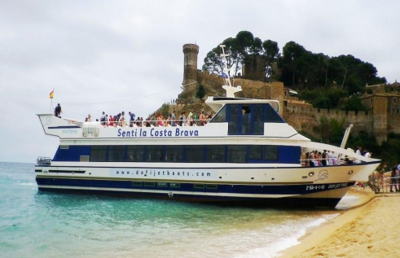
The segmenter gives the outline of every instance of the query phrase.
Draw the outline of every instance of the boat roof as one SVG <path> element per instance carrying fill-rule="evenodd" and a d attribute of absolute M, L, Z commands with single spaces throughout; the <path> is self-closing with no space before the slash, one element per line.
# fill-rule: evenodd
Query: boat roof
<path fill-rule="evenodd" d="M 244 98 L 230 97 L 214 96 L 210 96 L 206 99 L 205 103 L 207 104 L 216 112 L 226 104 L 231 104 L 229 103 L 238 104 L 270 104 L 273 109 L 277 112 L 279 113 L 280 109 L 280 104 L 278 100 L 264 99 L 256 99 Z"/>

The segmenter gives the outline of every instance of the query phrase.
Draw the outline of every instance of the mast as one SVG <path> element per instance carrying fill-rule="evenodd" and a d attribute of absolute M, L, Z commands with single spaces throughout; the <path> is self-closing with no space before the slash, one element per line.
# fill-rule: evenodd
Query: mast
<path fill-rule="evenodd" d="M 227 57 L 231 55 L 227 54 L 226 55 L 224 48 L 227 46 L 223 45 L 220 45 L 220 46 L 222 50 L 222 54 L 220 55 L 225 65 L 223 69 L 222 76 L 224 79 L 224 85 L 221 87 L 224 88 L 226 91 L 226 97 L 228 97 L 235 98 L 235 94 L 236 92 L 240 92 L 242 90 L 240 86 L 235 87 L 231 85 L 230 74 L 230 68 L 228 68 L 228 66 Z"/>

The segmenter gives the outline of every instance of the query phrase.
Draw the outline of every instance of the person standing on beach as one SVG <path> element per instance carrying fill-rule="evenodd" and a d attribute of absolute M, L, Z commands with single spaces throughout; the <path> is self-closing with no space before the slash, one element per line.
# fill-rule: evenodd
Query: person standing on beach
<path fill-rule="evenodd" d="M 398 171 L 396 166 L 395 166 L 392 168 L 391 179 L 390 192 L 393 192 L 392 188 L 393 186 L 395 187 L 395 191 L 398 192 L 399 190 L 397 186 L 396 173 L 397 175 L 396 171 Z"/>

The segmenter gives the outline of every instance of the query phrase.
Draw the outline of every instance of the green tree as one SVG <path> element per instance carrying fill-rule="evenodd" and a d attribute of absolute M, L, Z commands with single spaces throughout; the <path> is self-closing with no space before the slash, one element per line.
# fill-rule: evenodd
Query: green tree
<path fill-rule="evenodd" d="M 274 41 L 270 40 L 265 40 L 262 45 L 264 54 L 263 53 L 266 67 L 266 73 L 267 77 L 269 77 L 273 75 L 274 73 L 272 66 L 273 63 L 278 59 L 279 55 L 279 50 L 278 43 Z"/>
<path fill-rule="evenodd" d="M 365 111 L 365 108 L 360 99 L 361 98 L 359 98 L 355 96 L 351 96 L 350 99 L 349 97 L 345 103 L 345 109 L 349 111 Z"/>
<path fill-rule="evenodd" d="M 205 97 L 206 93 L 205 87 L 204 86 L 200 84 L 197 88 L 196 95 L 196 97 L 200 99 L 201 100 Z"/>

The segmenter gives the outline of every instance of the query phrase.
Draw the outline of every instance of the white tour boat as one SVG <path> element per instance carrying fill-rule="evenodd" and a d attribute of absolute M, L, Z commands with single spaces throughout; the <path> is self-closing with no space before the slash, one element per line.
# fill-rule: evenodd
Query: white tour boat
<path fill-rule="evenodd" d="M 227 92 L 226 97 L 208 97 L 206 102 L 217 114 L 204 126 L 134 127 L 116 127 L 104 126 L 99 122 L 80 122 L 47 114 L 38 114 L 45 134 L 60 138 L 60 143 L 53 159 L 47 158 L 39 158 L 35 170 L 37 183 L 40 190 L 59 190 L 132 194 L 136 196 L 166 198 L 174 200 L 223 202 L 224 203 L 298 205 L 334 207 L 356 181 L 368 181 L 368 175 L 379 165 L 380 160 L 360 156 L 350 150 L 326 144 L 313 142 L 300 134 L 283 120 L 279 113 L 280 106 L 277 100 L 234 98 L 234 93 L 240 91 L 240 86 L 236 87 L 231 86 L 228 73 L 226 69 L 227 81 L 223 87 Z M 304 166 L 305 162 L 301 160 L 302 152 L 314 151 L 328 151 L 336 156 L 330 155 L 326 166 Z M 341 162 L 339 157 L 350 159 L 358 162 Z"/>

